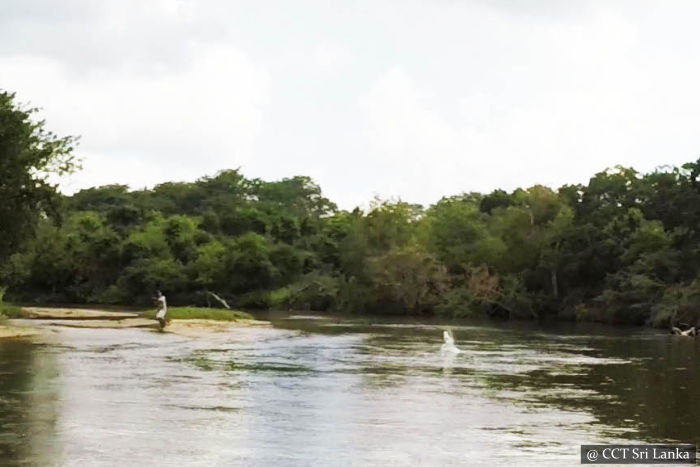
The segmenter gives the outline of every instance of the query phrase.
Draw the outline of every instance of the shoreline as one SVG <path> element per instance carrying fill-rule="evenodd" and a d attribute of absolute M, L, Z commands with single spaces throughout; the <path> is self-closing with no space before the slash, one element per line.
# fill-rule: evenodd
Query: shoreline
<path fill-rule="evenodd" d="M 17 320 L 8 319 L 6 320 L 0 321 L 0 339 L 10 339 L 34 337 L 41 335 L 42 331 L 38 327 L 28 326 L 18 326 L 12 322 Z"/>
<path fill-rule="evenodd" d="M 190 337 L 200 337 L 225 332 L 235 328 L 257 326 L 269 326 L 270 322 L 257 319 L 239 318 L 228 320 L 204 319 L 197 318 L 185 319 L 174 318 L 170 320 L 165 328 L 161 330 L 159 324 L 153 319 L 146 317 L 142 314 L 132 312 L 110 311 L 97 308 L 39 307 L 22 307 L 23 317 L 19 318 L 10 318 L 0 321 L 0 339 L 27 338 L 46 336 L 49 331 L 56 332 L 61 328 L 100 329 L 149 329 L 155 332 L 173 333 Z"/>
<path fill-rule="evenodd" d="M 318 319 L 340 320 L 347 319 L 374 324 L 389 323 L 422 323 L 445 327 L 460 326 L 474 326 L 497 327 L 503 329 L 530 329 L 534 331 L 565 329 L 615 335 L 637 329 L 646 329 L 652 333 L 662 333 L 663 329 L 647 325 L 578 320 L 543 319 L 539 320 L 498 320 L 481 317 L 461 318 L 450 318 L 443 316 L 428 316 L 385 314 L 366 314 L 331 312 L 315 312 L 299 310 L 273 310 L 255 311 L 251 314 L 237 310 L 195 308 L 191 318 L 185 315 L 170 318 L 169 323 L 162 332 L 195 336 L 211 335 L 239 327 L 260 326 L 269 326 L 276 320 L 312 316 Z M 16 315 L 0 321 L 0 338 L 31 337 L 50 331 L 56 333 L 62 328 L 103 329 L 122 329 L 135 328 L 150 329 L 154 332 L 161 332 L 158 324 L 152 316 L 154 310 L 136 310 L 127 306 L 121 308 L 113 305 L 103 309 L 100 305 L 56 305 L 38 306 L 33 305 L 17 306 L 22 312 L 20 317 Z M 205 313 L 214 312 L 218 314 L 230 312 L 233 317 L 224 319 L 202 315 L 200 311 Z M 182 311 L 190 307 L 173 307 L 169 312 Z"/>

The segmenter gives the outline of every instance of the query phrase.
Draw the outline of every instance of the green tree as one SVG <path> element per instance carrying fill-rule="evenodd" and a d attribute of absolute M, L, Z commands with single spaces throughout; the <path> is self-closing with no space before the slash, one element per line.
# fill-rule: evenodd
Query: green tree
<path fill-rule="evenodd" d="M 32 229 L 42 214 L 56 213 L 59 198 L 56 189 L 56 184 L 50 180 L 50 176 L 68 173 L 77 167 L 75 157 L 72 152 L 76 137 L 59 137 L 45 129 L 44 121 L 34 119 L 37 109 L 23 107 L 16 102 L 14 94 L 0 91 L 0 262 L 4 262 L 12 252 L 16 251 L 25 239 L 29 238 Z"/>
<path fill-rule="evenodd" d="M 385 312 L 389 311 L 412 314 L 431 312 L 435 306 L 439 304 L 444 293 L 447 289 L 448 279 L 444 266 L 418 247 L 410 246 L 390 251 L 385 254 L 372 259 L 370 264 L 373 285 L 375 292 L 375 309 Z"/>

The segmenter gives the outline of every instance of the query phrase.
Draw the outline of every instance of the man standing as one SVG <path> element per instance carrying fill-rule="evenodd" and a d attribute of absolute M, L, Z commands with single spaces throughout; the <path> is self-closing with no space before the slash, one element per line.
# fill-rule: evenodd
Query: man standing
<path fill-rule="evenodd" d="M 167 304 L 165 296 L 158 289 L 156 300 L 157 300 L 156 307 L 156 318 L 158 321 L 162 330 L 166 325 L 165 317 L 167 312 Z"/>

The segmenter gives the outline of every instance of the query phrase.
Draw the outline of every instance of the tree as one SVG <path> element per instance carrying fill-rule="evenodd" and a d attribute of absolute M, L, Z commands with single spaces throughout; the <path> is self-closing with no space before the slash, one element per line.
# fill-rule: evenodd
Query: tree
<path fill-rule="evenodd" d="M 447 288 L 448 280 L 444 266 L 418 247 L 414 246 L 408 246 L 400 249 L 394 249 L 383 255 L 372 259 L 370 267 L 377 309 L 384 312 L 390 311 L 414 314 L 431 311 L 440 301 L 443 294 Z"/>
<path fill-rule="evenodd" d="M 427 242 L 435 256 L 446 265 L 451 272 L 462 272 L 467 265 L 471 264 L 478 265 L 486 263 L 493 263 L 494 258 L 503 257 L 506 246 L 501 238 L 491 235 L 488 229 L 487 223 L 491 218 L 479 210 L 479 199 L 471 194 L 442 199 L 428 210 L 426 216 Z"/>
<path fill-rule="evenodd" d="M 41 216 L 47 214 L 56 213 L 58 198 L 55 184 L 50 181 L 50 175 L 61 175 L 72 171 L 77 168 L 77 161 L 72 152 L 77 139 L 73 137 L 59 137 L 44 128 L 44 121 L 37 121 L 32 118 L 38 109 L 24 107 L 16 103 L 14 93 L 0 92 L 0 262 L 4 262 L 10 254 L 16 251 Z"/>

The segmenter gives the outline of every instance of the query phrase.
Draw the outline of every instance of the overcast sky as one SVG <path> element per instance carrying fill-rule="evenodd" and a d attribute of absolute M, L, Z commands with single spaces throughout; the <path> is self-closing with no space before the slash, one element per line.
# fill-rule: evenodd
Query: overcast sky
<path fill-rule="evenodd" d="M 82 136 L 78 151 L 85 169 L 61 184 L 64 191 L 117 182 L 139 188 L 167 181 L 190 181 L 225 168 L 240 167 L 246 176 L 271 180 L 308 174 L 322 186 L 324 193 L 344 208 L 365 204 L 375 195 L 428 204 L 460 192 L 584 182 L 595 172 L 620 163 L 645 171 L 664 164 L 679 164 L 700 158 L 700 1 L 563 1 L 355 0 L 341 1 L 7 0 L 0 2 L 0 88 L 16 92 L 20 100 L 40 107 L 51 131 Z"/>

